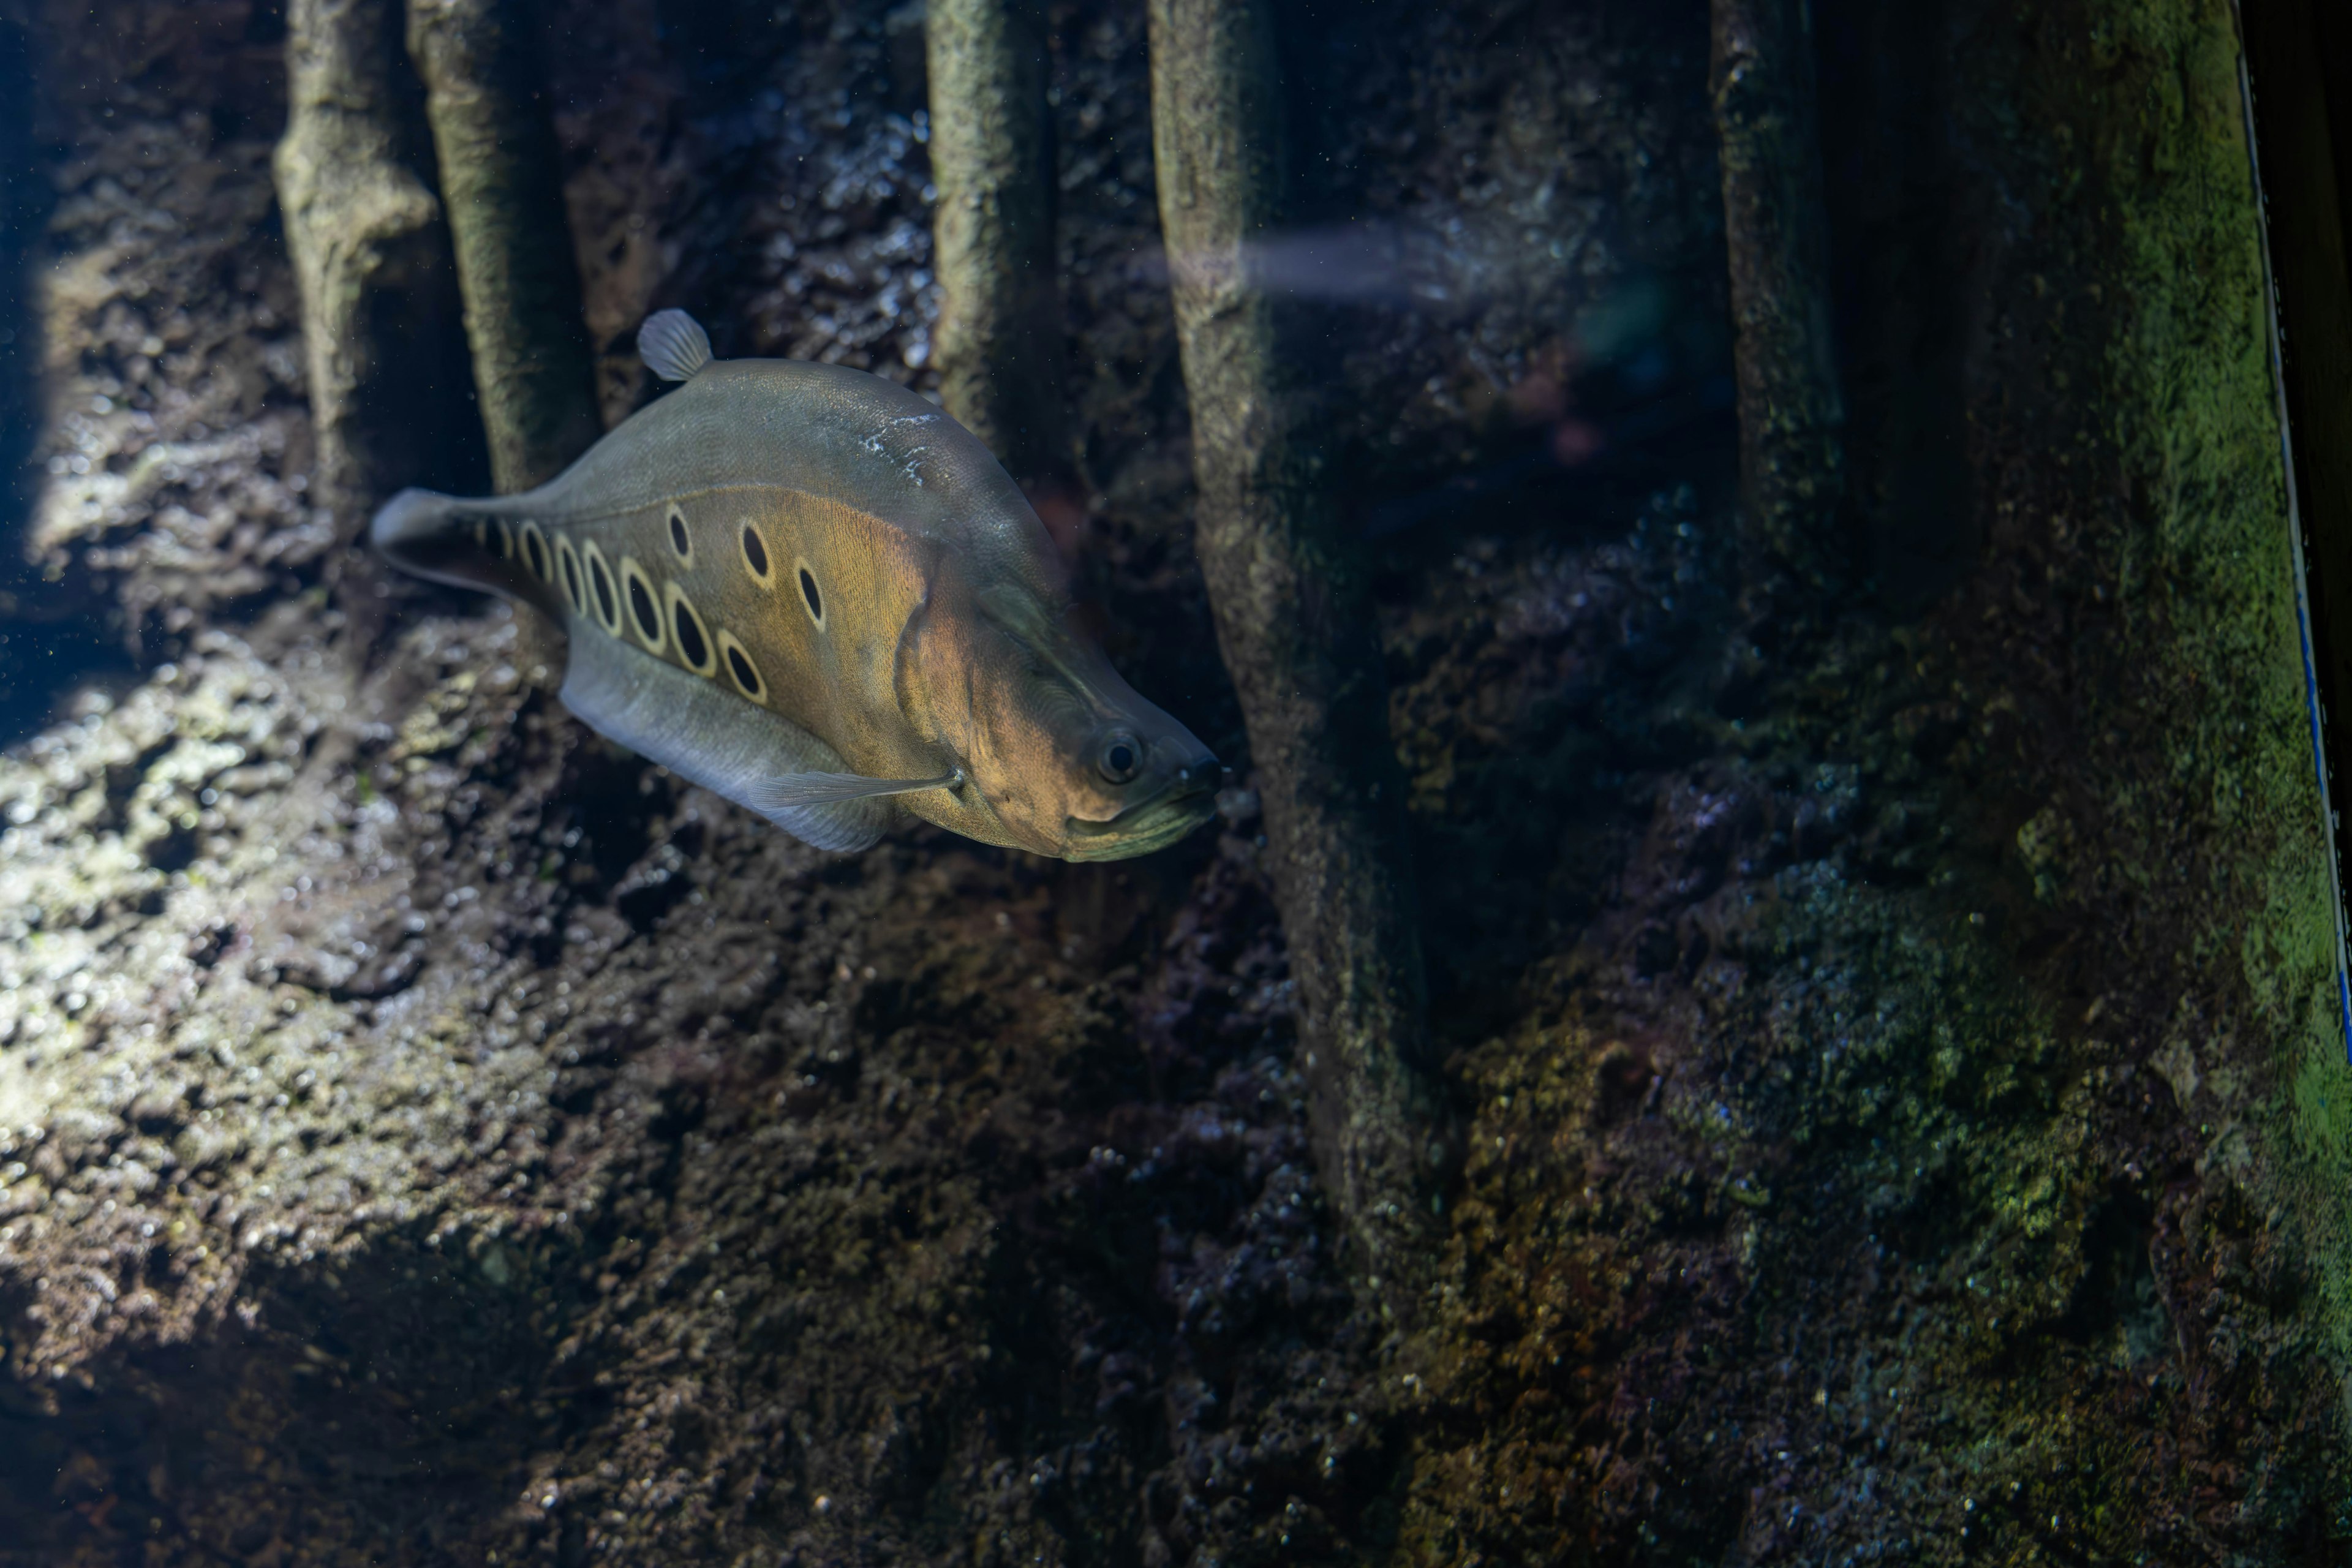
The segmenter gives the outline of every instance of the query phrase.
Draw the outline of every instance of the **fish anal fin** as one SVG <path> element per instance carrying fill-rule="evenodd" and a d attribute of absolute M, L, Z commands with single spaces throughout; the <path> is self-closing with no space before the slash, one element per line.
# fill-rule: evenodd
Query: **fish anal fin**
<path fill-rule="evenodd" d="M 895 799 L 870 795 L 843 800 L 769 804 L 759 797 L 761 786 L 781 775 L 845 773 L 845 760 L 825 742 L 781 716 L 726 693 L 709 680 L 633 650 L 617 640 L 583 627 L 572 637 L 562 700 L 573 714 L 592 728 L 686 779 L 759 814 L 816 848 L 847 852 L 872 847 L 900 814 Z"/>

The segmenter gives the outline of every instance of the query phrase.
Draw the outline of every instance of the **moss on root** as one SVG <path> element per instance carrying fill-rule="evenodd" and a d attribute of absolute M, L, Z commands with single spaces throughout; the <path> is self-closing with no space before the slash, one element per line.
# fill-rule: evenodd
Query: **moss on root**
<path fill-rule="evenodd" d="M 2109 435 L 2134 489 L 2152 500 L 2153 527 L 2125 560 L 2126 574 L 2159 590 L 2147 655 L 2165 661 L 2159 679 L 2177 695 L 2170 761 L 2205 796 L 2201 815 L 2242 857 L 2218 889 L 2228 897 L 2197 942 L 2197 957 L 2242 976 L 2251 1038 L 2274 1079 L 2259 1113 L 2262 1137 L 2278 1163 L 2263 1192 L 2294 1203 L 2326 1301 L 2325 1337 L 2339 1365 L 2352 1353 L 2352 1085 L 2337 999 L 2336 944 L 2294 592 L 2288 520 L 2234 26 L 2225 5 L 2119 7 L 2095 36 L 2089 66 L 2122 76 L 2114 118 L 2093 121 L 2092 155 L 2114 184 L 2112 289 L 2137 307 L 2109 355 Z M 2126 794 L 2114 803 L 2119 816 L 2141 804 Z"/>
<path fill-rule="evenodd" d="M 1942 197 L 1980 219 L 1954 306 L 1968 309 L 1969 472 L 1988 549 L 1955 592 L 1915 626 L 1864 615 L 1793 646 L 1737 733 L 1677 744 L 1595 708 L 1587 721 L 1631 775 L 1593 802 L 1630 801 L 1614 888 L 1528 984 L 1555 1003 L 1457 1058 L 1475 1114 L 1439 1325 L 1423 1346 L 1429 1401 L 1406 1492 L 1410 1561 L 1514 1560 L 2302 1561 L 2343 1531 L 2347 1082 L 2261 284 L 2256 212 L 2227 5 L 1952 6 L 1940 22 L 1970 174 Z M 1657 603 L 1627 543 L 1486 566 L 1497 623 L 1534 625 L 1612 584 Z M 1423 809 L 1525 763 L 1458 730 L 1446 755 L 1415 757 Z M 1630 706 L 1713 680 L 1753 636 L 1727 616 Z M 1450 650 L 1405 700 L 1414 712 L 1494 683 L 1475 646 Z"/>

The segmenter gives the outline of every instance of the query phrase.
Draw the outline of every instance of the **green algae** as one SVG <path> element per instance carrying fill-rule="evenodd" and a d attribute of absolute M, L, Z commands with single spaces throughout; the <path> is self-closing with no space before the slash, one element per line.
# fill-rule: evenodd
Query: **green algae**
<path fill-rule="evenodd" d="M 1448 1563 L 1559 1553 L 1567 1529 L 1593 1554 L 1841 1558 L 1864 1548 L 1916 1561 L 2129 1561 L 2197 1542 L 2252 1563 L 2335 1521 L 2318 1494 L 2342 1491 L 2349 1076 L 2336 1020 L 2334 931 L 2303 682 L 2254 199 L 2230 9 L 2190 0 L 1964 13 L 1958 132 L 2001 204 L 1966 285 L 1983 305 L 1969 377 L 1971 449 L 1992 546 L 1972 579 L 1914 628 L 1851 622 L 1781 670 L 1735 763 L 1694 759 L 1706 787 L 1790 819 L 1827 757 L 1856 781 L 1860 832 L 1701 905 L 1695 1007 L 1623 983 L 1610 924 L 1543 963 L 1527 989 L 1577 998 L 1561 1026 L 1507 1033 L 1465 1056 L 1471 1152 L 1437 1326 L 1423 1348 L 1432 1397 L 1408 1491 L 1406 1559 Z M 1610 1060 L 1636 1062 L 1652 1115 L 1627 1115 Z M 1475 765 L 1416 742 L 1418 772 L 1471 780 Z M 1697 882 L 1674 860 L 1619 895 Z M 1671 788 L 1639 853 L 1674 846 Z M 1768 863 L 1759 826 L 1727 855 Z M 1646 929 L 1693 929 L 1668 901 Z M 1533 1473 L 1498 1475 L 1500 1454 L 1523 1454 Z"/>
<path fill-rule="evenodd" d="M 2090 31 L 2093 67 L 2119 76 L 2111 101 L 2140 111 L 2087 118 L 2106 132 L 2085 149 L 2109 187 L 2102 212 L 2117 247 L 2105 285 L 2136 308 L 2113 342 L 2102 406 L 2128 480 L 2148 498 L 2152 531 L 2134 541 L 2119 574 L 2155 588 L 2142 644 L 2180 700 L 2168 744 L 2182 772 L 2200 775 L 2214 826 L 2243 857 L 2217 881 L 2228 916 L 2199 935 L 2198 957 L 2238 969 L 2250 1004 L 2238 1047 L 2265 1056 L 2277 1086 L 2258 1115 L 2262 1140 L 2285 1157 L 2261 1188 L 2295 1201 L 2326 1300 L 2322 1331 L 2339 1366 L 2352 1354 L 2352 1088 L 2336 1001 L 2337 950 L 2305 696 L 2253 184 L 2233 17 L 2226 5 L 2105 6 Z"/>

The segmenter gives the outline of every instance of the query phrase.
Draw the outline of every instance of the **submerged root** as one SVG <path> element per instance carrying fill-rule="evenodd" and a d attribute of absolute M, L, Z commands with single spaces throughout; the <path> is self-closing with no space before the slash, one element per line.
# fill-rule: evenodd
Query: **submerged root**
<path fill-rule="evenodd" d="M 1452 1142 L 1434 1086 L 1423 1066 L 1423 980 L 1402 784 L 1387 730 L 1386 701 L 1361 567 L 1337 536 L 1329 496 L 1282 366 L 1271 300 L 1247 277 L 1243 250 L 1276 216 L 1280 142 L 1275 41 L 1269 10 L 1252 0 L 1155 0 L 1150 9 L 1155 161 L 1193 431 L 1197 542 L 1223 655 L 1240 697 L 1263 796 L 1272 868 L 1292 966 L 1305 1005 L 1304 1058 L 1319 1165 L 1350 1233 L 1358 1278 L 1392 1306 L 1409 1306 L 1433 1258 L 1434 1188 L 1449 1164 Z"/>
<path fill-rule="evenodd" d="M 427 106 L 465 301 L 465 318 L 495 486 L 502 494 L 528 489 L 550 479 L 600 435 L 591 356 L 583 324 L 578 271 L 562 201 L 560 163 L 529 45 L 527 15 L 520 0 L 414 0 L 409 12 L 407 46 L 427 89 Z"/>

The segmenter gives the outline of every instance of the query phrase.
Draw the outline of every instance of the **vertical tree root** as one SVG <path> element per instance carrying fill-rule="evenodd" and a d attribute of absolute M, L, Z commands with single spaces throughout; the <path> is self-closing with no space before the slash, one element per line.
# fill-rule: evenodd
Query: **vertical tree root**
<path fill-rule="evenodd" d="M 34 27 L 16 6 L 0 7 L 0 615 L 8 614 L 6 585 L 13 584 L 24 563 L 24 524 L 34 497 L 28 460 L 39 425 L 39 374 L 41 334 L 28 296 L 30 254 L 54 200 L 37 148 L 34 121 L 39 62 Z M 0 679 L 0 702 L 5 702 L 5 679 Z"/>
<path fill-rule="evenodd" d="M 537 84 L 524 0 L 410 0 L 407 47 L 427 89 L 427 105 L 465 305 L 465 318 L 495 486 L 504 493 L 527 489 L 552 476 L 601 435 L 591 357 L 583 324 L 578 271 L 562 195 L 562 173 L 552 127 Z"/>
<path fill-rule="evenodd" d="M 1319 1165 L 1354 1248 L 1354 1272 L 1391 1304 L 1409 1307 L 1434 1261 L 1434 1193 L 1453 1150 L 1441 1098 L 1423 1065 L 1423 974 L 1408 855 L 1403 789 L 1387 727 L 1386 700 L 1361 568 L 1338 537 L 1318 457 L 1307 443 L 1280 357 L 1271 301 L 1250 279 L 1247 249 L 1277 215 L 1281 123 L 1273 22 L 1265 0 L 1150 0 L 1154 157 L 1193 429 L 1197 542 L 1223 656 L 1238 689 L 1263 793 L 1272 876 L 1305 1012 L 1303 1048 Z"/>
<path fill-rule="evenodd" d="M 274 175 L 302 306 L 315 447 L 311 496 L 344 537 L 354 537 L 374 502 L 392 487 L 418 480 L 415 452 L 398 421 L 367 416 L 404 381 L 402 360 L 430 351 L 429 342 L 391 341 L 382 328 L 389 322 L 416 323 L 436 284 L 446 289 L 447 263 L 438 203 L 403 157 L 394 83 L 398 47 L 396 0 L 291 0 L 288 14 L 289 123 L 273 158 Z"/>
<path fill-rule="evenodd" d="M 1030 486 L 1066 484 L 1070 468 L 1063 407 L 1062 337 L 1055 268 L 1055 184 L 1046 91 L 1047 62 L 1045 20 L 1037 0 L 929 0 L 926 22 L 932 172 L 939 195 L 934 216 L 935 264 L 943 296 L 936 338 L 943 401 L 949 412 L 982 438 L 1016 479 Z"/>
<path fill-rule="evenodd" d="M 1832 535 L 1843 481 L 1843 424 L 1827 273 L 1827 234 L 1807 0 L 1712 0 L 1711 90 L 1718 134 L 1735 335 L 1743 499 L 1750 525 L 1765 552 L 1817 587 L 1838 574 L 1840 552 Z"/>

